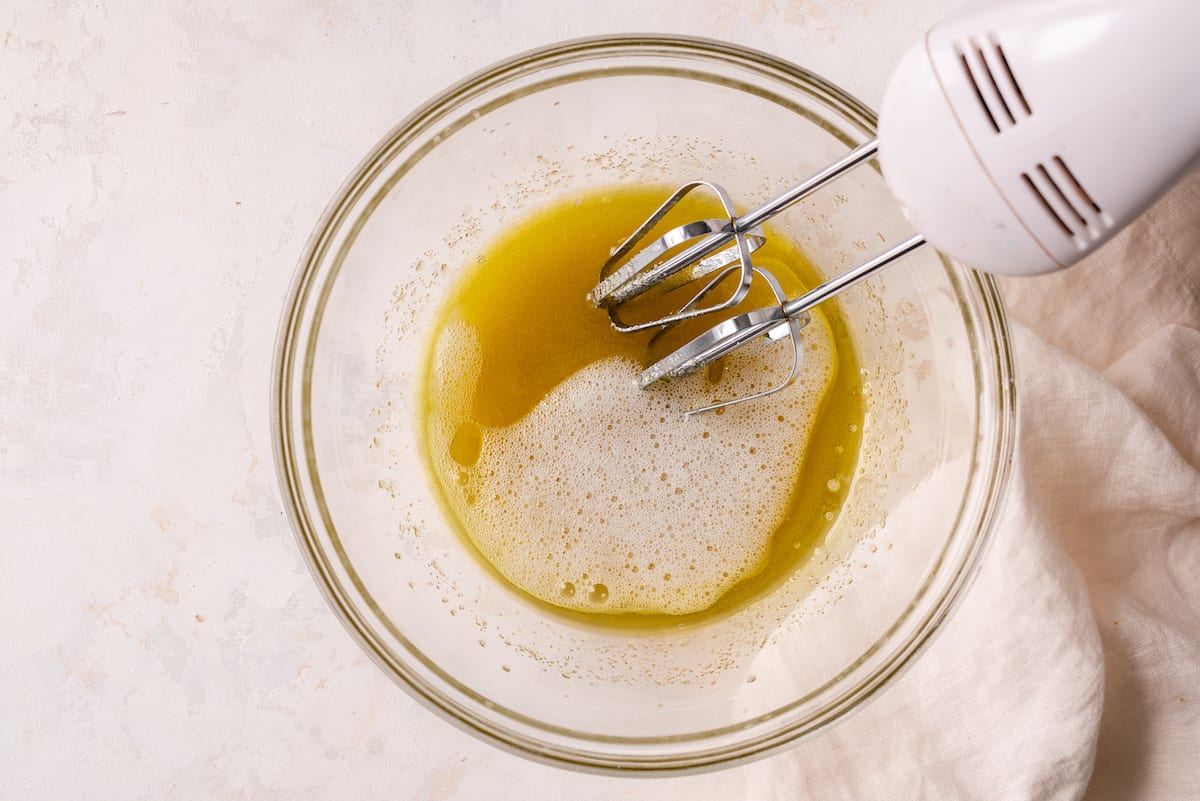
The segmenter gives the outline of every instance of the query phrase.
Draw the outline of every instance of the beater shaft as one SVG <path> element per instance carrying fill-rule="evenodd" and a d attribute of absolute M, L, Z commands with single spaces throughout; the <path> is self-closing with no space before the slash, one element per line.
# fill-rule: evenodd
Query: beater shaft
<path fill-rule="evenodd" d="M 589 296 L 595 305 L 603 308 L 624 302 L 644 291 L 648 286 L 666 279 L 694 263 L 709 256 L 729 244 L 739 233 L 747 234 L 782 211 L 854 168 L 874 157 L 878 149 L 877 139 L 872 139 L 855 148 L 813 175 L 744 215 L 734 218 L 726 229 L 705 238 L 653 268 L 654 281 L 639 280 L 636 276 L 627 276 L 619 272 L 602 280 Z"/>
<path fill-rule="evenodd" d="M 737 223 L 740 228 L 747 230 L 757 227 L 800 200 L 854 168 L 874 157 L 878 151 L 878 139 L 872 139 L 848 152 L 812 176 L 746 214 L 738 218 Z"/>
<path fill-rule="evenodd" d="M 862 264 L 855 267 L 824 282 L 813 289 L 783 304 L 784 316 L 794 317 L 810 310 L 819 304 L 861 281 L 900 258 L 904 257 L 926 243 L 925 236 L 916 234 Z"/>
<path fill-rule="evenodd" d="M 791 369 L 781 383 L 767 389 L 693 409 L 686 414 L 715 410 L 778 392 L 798 378 L 802 355 L 800 344 L 801 331 L 809 322 L 811 309 L 922 246 L 926 239 L 918 234 L 793 299 L 787 299 L 777 279 L 769 271 L 752 263 L 750 254 L 764 242 L 763 224 L 779 213 L 858 166 L 874 159 L 879 146 L 874 138 L 854 148 L 803 181 L 739 217 L 728 194 L 720 186 L 701 179 L 682 186 L 615 251 L 601 270 L 600 281 L 588 296 L 595 305 L 607 309 L 615 330 L 626 332 L 658 328 L 660 333 L 650 340 L 650 351 L 660 336 L 679 322 L 733 308 L 745 297 L 754 274 L 764 278 L 778 303 L 727 318 L 644 369 L 637 378 L 643 389 L 659 379 L 680 377 L 710 364 L 760 336 L 791 341 Z M 705 277 L 709 283 L 673 313 L 636 323 L 625 320 L 619 310 L 624 303 L 655 287 L 669 291 Z M 684 195 L 701 186 L 715 193 L 729 216 L 726 220 L 698 220 L 672 229 L 646 246 L 645 241 Z M 734 292 L 722 302 L 702 307 L 701 301 L 735 273 L 740 277 Z M 687 245 L 678 254 L 666 256 L 672 249 Z"/>
<path fill-rule="evenodd" d="M 801 327 L 808 322 L 807 312 L 824 301 L 870 276 L 925 244 L 924 236 L 916 234 L 860 265 L 828 280 L 794 299 L 739 315 L 723 321 L 649 366 L 639 374 L 638 382 L 642 389 L 663 378 L 677 378 L 702 368 L 758 337 L 769 334 L 783 326 L 797 324 Z M 688 414 L 712 410 L 750 399 L 745 397 L 694 409 Z"/>

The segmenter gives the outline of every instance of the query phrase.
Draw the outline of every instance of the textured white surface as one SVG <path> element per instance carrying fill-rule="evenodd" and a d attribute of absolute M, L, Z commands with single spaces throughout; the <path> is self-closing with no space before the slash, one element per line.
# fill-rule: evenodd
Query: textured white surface
<path fill-rule="evenodd" d="M 949 0 L 900 5 L 850 0 L 755 2 L 375 2 L 198 2 L 72 3 L 8 0 L 0 9 L 0 526 L 0 796 L 7 798 L 495 798 L 499 786 L 512 798 L 657 796 L 664 786 L 585 777 L 536 766 L 484 746 L 419 707 L 369 663 L 329 611 L 301 561 L 275 491 L 268 423 L 269 367 L 278 313 L 302 247 L 327 200 L 375 141 L 410 110 L 449 83 L 512 53 L 565 38 L 613 32 L 667 31 L 720 37 L 792 57 L 876 103 L 891 62 Z M 688 793 L 738 798 L 744 781 L 737 773 L 687 782 Z"/>
<path fill-rule="evenodd" d="M 303 565 L 276 495 L 268 430 L 269 365 L 280 304 L 306 237 L 330 195 L 387 128 L 441 87 L 508 54 L 559 39 L 607 32 L 670 31 L 719 37 L 771 51 L 805 64 L 876 105 L 890 65 L 920 31 L 953 4 L 948 1 L 821 0 L 559 3 L 164 2 L 79 4 L 9 0 L 0 11 L 0 540 L 0 798 L 360 798 L 437 799 L 793 798 L 798 787 L 820 788 L 832 756 L 854 767 L 841 778 L 878 795 L 883 777 L 910 765 L 911 781 L 895 797 L 922 796 L 922 765 L 933 763 L 968 788 L 998 775 L 1015 726 L 1033 725 L 1047 708 L 1061 709 L 1072 731 L 1041 730 L 1016 752 L 1080 786 L 1090 768 L 1099 677 L 1096 635 L 1078 574 L 1057 548 L 1021 548 L 1011 536 L 998 541 L 987 571 L 1022 570 L 1047 588 L 1035 604 L 990 588 L 988 573 L 930 655 L 902 679 L 917 691 L 871 706 L 822 744 L 709 776 L 644 782 L 585 776 L 536 765 L 483 745 L 420 708 L 367 661 L 328 609 Z M 936 709 L 978 686 L 994 687 L 1016 718 L 960 706 L 949 713 L 971 723 L 924 751 L 898 745 L 897 716 Z M 1011 664 L 1003 644 L 1029 635 L 1075 636 L 1074 661 Z M 1043 696 L 1003 694 L 1008 675 L 1033 669 L 1047 678 Z M 972 649 L 982 631 L 993 644 L 982 661 Z"/>

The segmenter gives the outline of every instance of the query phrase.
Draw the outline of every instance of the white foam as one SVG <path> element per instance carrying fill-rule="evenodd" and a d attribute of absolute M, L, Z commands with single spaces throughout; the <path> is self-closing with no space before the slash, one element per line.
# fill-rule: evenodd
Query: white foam
<path fill-rule="evenodd" d="M 758 572 L 766 558 L 772 534 L 781 523 L 798 476 L 805 445 L 834 369 L 832 335 L 822 318 L 816 316 L 805 332 L 804 372 L 796 385 L 767 399 L 732 407 L 724 413 L 682 418 L 679 412 L 708 401 L 712 390 L 701 376 L 643 391 L 633 383 L 638 365 L 616 358 L 591 364 L 556 387 L 523 419 L 506 428 L 483 429 L 479 461 L 466 468 L 451 461 L 449 444 L 469 411 L 481 364 L 476 333 L 462 322 L 450 324 L 438 341 L 430 393 L 431 407 L 444 413 L 430 423 L 430 451 L 441 476 L 459 476 L 446 487 L 449 504 L 484 557 L 515 586 L 548 603 L 576 610 L 681 614 L 703 610 L 738 582 Z M 744 375 L 770 372 L 753 354 L 739 361 Z M 728 372 L 719 387 L 734 382 Z"/>

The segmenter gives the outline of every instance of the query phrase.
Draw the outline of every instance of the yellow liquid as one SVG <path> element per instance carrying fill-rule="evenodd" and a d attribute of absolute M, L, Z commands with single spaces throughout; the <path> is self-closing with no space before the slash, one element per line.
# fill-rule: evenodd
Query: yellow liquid
<path fill-rule="evenodd" d="M 817 366 L 802 373 L 798 384 L 771 398 L 685 419 L 677 413 L 701 404 L 723 386 L 721 362 L 672 386 L 626 391 L 639 366 L 650 362 L 646 349 L 650 334 L 621 334 L 585 299 L 610 251 L 654 210 L 670 190 L 648 187 L 583 195 L 551 207 L 513 229 L 487 249 L 450 296 L 427 365 L 423 393 L 427 461 L 443 502 L 469 544 L 498 576 L 535 601 L 597 624 L 657 626 L 720 616 L 749 602 L 791 575 L 833 524 L 857 462 L 863 418 L 858 364 L 842 317 L 833 301 L 823 304 L 806 330 Z M 768 231 L 767 244 L 754 254 L 755 263 L 771 269 L 792 297 L 819 282 L 817 273 L 792 245 Z M 685 199 L 674 222 L 719 214 L 710 201 Z M 739 310 L 767 306 L 773 300 L 759 281 Z M 666 351 L 721 319 L 715 315 L 675 334 Z M 723 515 L 725 529 L 707 538 L 692 533 Z M 613 406 L 625 417 L 604 417 Z M 616 437 L 625 447 L 605 450 Z M 731 490 L 730 474 L 743 483 Z"/>

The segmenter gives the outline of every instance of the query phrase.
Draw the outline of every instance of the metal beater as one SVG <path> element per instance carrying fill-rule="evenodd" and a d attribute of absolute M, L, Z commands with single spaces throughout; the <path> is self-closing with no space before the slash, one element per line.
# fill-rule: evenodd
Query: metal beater
<path fill-rule="evenodd" d="M 622 333 L 659 328 L 656 338 L 679 322 L 732 308 L 744 299 L 756 274 L 767 283 L 778 303 L 728 318 L 641 371 L 637 380 L 642 389 L 660 379 L 680 377 L 705 367 L 748 342 L 764 335 L 777 340 L 788 338 L 792 348 L 792 368 L 783 382 L 766 390 L 690 410 L 688 414 L 709 411 L 774 394 L 792 384 L 800 372 L 800 332 L 808 322 L 810 309 L 925 244 L 923 236 L 915 235 L 858 266 L 793 299 L 786 298 L 776 276 L 752 263 L 751 254 L 765 242 L 761 224 L 877 154 L 877 139 L 856 148 L 821 171 L 743 216 L 737 217 L 727 191 L 708 181 L 694 181 L 680 187 L 615 251 L 601 270 L 601 281 L 588 295 L 593 304 L 608 310 L 613 327 Z M 622 305 L 656 287 L 673 288 L 706 279 L 704 286 L 674 313 L 637 323 L 626 322 L 621 316 Z M 728 218 L 703 220 L 680 225 L 643 247 L 646 238 L 682 198 L 698 188 L 709 188 L 720 200 Z M 736 271 L 738 279 L 729 297 L 718 303 L 702 307 L 701 302 Z M 681 251 L 676 249 L 691 241 L 692 245 Z"/>
<path fill-rule="evenodd" d="M 627 332 L 659 328 L 651 347 L 677 323 L 733 309 L 745 299 L 755 278 L 765 281 L 778 303 L 729 317 L 647 367 L 637 378 L 641 387 L 697 371 L 761 336 L 790 341 L 793 367 L 783 382 L 763 391 L 718 402 L 688 412 L 710 411 L 773 394 L 790 385 L 799 375 L 801 334 L 811 309 L 930 242 L 940 250 L 993 274 L 1031 275 L 1069 267 L 1117 233 L 1200 161 L 1200 96 L 1191 84 L 1200 70 L 1200 50 L 1192 44 L 1200 32 L 1200 5 L 1193 0 L 1091 0 L 1012 0 L 938 23 L 900 62 L 885 93 L 877 136 L 780 195 L 740 217 L 727 193 L 715 183 L 695 180 L 681 187 L 608 258 L 588 299 L 607 311 L 616 330 Z M 753 263 L 752 253 L 764 244 L 763 223 L 878 154 L 885 180 L 918 233 L 796 298 L 786 299 L 775 276 Z M 702 187 L 716 194 L 726 216 L 679 225 L 647 244 L 653 232 L 685 195 Z M 626 310 L 650 292 L 672 293 L 693 283 L 701 287 L 674 311 L 640 321 L 630 321 Z M 724 300 L 705 302 L 722 284 L 732 287 Z"/>

